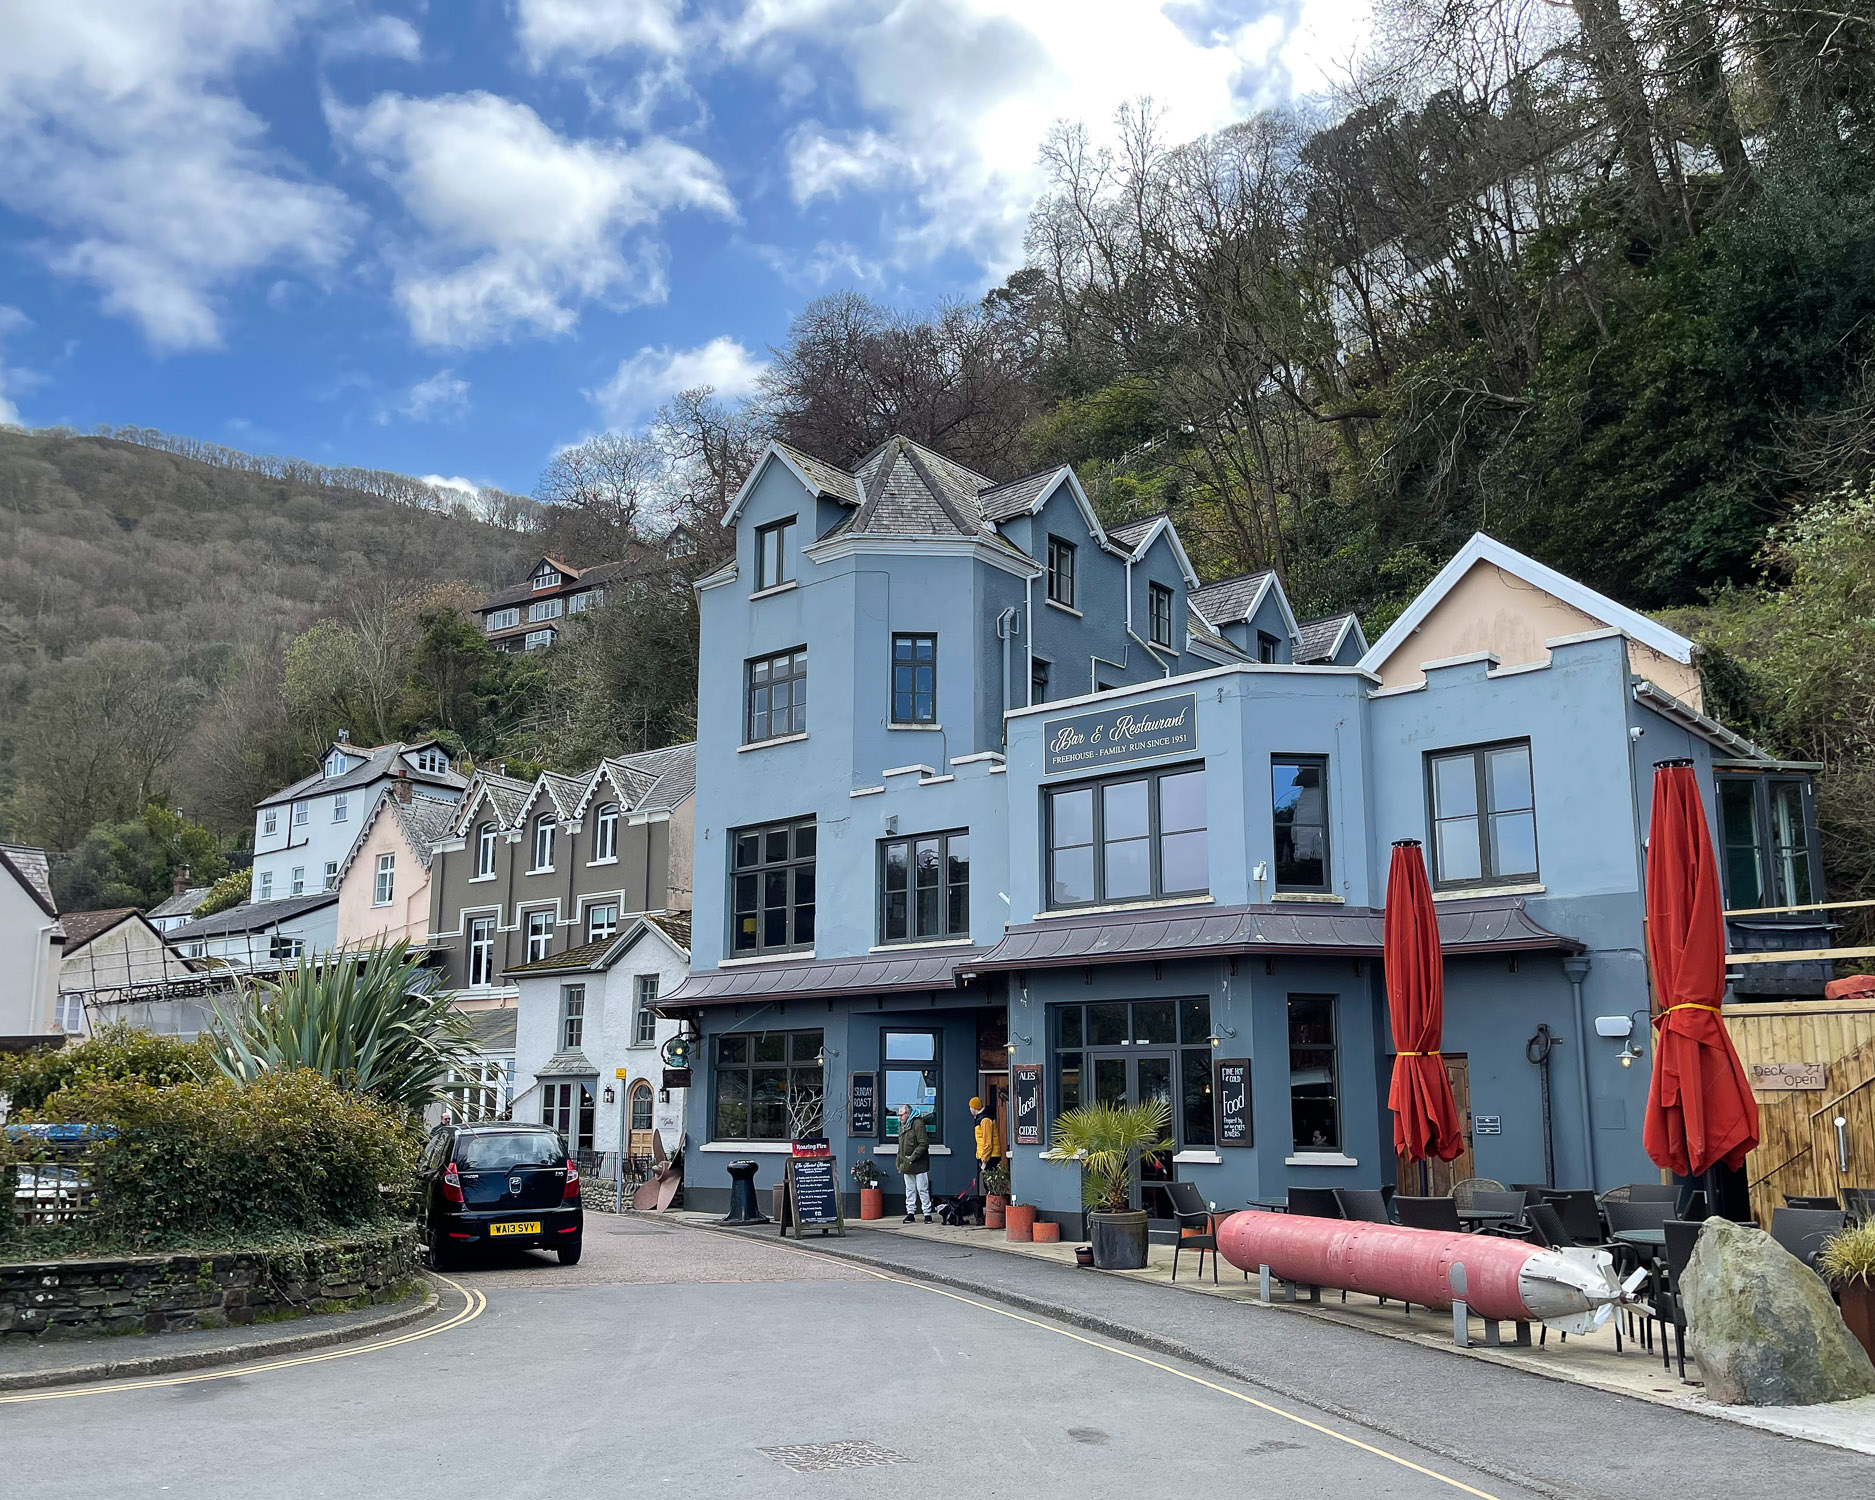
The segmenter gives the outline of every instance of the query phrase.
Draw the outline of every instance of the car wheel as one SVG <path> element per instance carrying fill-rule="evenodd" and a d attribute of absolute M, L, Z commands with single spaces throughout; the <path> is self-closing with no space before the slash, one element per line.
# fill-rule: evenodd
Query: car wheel
<path fill-rule="evenodd" d="M 438 1271 L 446 1270 L 453 1262 L 453 1251 L 444 1238 L 441 1230 L 432 1230 L 428 1238 L 428 1257 L 431 1269 Z"/>
<path fill-rule="evenodd" d="M 565 1244 L 558 1247 L 558 1256 L 561 1265 L 568 1266 L 577 1264 L 581 1257 L 583 1236 L 575 1238 L 570 1244 Z"/>

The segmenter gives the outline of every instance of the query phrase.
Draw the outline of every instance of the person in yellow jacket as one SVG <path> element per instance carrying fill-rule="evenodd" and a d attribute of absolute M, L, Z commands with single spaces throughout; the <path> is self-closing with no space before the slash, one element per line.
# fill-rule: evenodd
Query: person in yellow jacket
<path fill-rule="evenodd" d="M 974 1097 L 968 1102 L 974 1123 L 975 1153 L 978 1165 L 978 1185 L 980 1193 L 987 1193 L 987 1171 L 999 1164 L 1004 1152 L 1004 1144 L 1001 1129 L 992 1111 L 985 1106 L 982 1098 Z"/>

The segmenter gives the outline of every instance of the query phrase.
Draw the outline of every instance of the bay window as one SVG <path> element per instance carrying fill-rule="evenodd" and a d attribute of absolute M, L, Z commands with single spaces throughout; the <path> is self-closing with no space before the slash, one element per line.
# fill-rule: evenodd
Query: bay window
<path fill-rule="evenodd" d="M 1048 905 L 1053 908 L 1200 894 L 1208 890 L 1207 816 L 1203 768 L 1186 767 L 1055 789 L 1048 793 Z"/>

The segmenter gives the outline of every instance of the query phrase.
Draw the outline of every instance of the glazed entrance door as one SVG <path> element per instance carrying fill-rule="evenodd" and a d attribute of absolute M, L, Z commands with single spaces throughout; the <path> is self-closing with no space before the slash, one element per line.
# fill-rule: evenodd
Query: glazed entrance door
<path fill-rule="evenodd" d="M 1148 1101 L 1163 1101 L 1173 1113 L 1167 1132 L 1177 1138 L 1177 1105 L 1174 1095 L 1177 1055 L 1170 1051 L 1129 1052 L 1119 1055 L 1094 1053 L 1090 1057 L 1093 1102 L 1121 1106 Z M 1172 1221 L 1171 1203 L 1162 1185 L 1176 1178 L 1171 1152 L 1166 1152 L 1141 1159 L 1132 1205 L 1146 1208 L 1154 1221 Z"/>

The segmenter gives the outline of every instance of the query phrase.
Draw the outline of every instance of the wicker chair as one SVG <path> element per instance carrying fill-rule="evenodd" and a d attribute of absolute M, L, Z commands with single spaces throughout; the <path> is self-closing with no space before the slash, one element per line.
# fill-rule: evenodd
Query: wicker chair
<path fill-rule="evenodd" d="M 1503 1184 L 1495 1180 L 1482 1178 L 1469 1178 L 1454 1185 L 1450 1194 L 1456 1208 L 1462 1211 L 1474 1208 L 1474 1195 L 1479 1191 L 1496 1192 L 1506 1191 Z"/>

